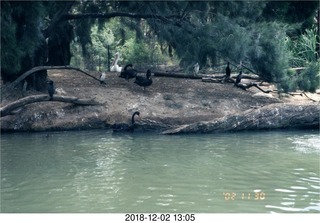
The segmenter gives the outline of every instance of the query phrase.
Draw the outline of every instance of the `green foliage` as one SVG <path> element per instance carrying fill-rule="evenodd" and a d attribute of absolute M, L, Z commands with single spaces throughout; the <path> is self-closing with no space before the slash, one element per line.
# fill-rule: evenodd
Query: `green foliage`
<path fill-rule="evenodd" d="M 319 61 L 317 62 L 313 62 L 309 64 L 308 65 L 305 69 L 303 69 L 297 73 L 296 71 L 292 69 L 288 69 L 286 75 L 284 75 L 280 78 L 280 82 L 279 87 L 285 92 L 295 91 L 299 89 L 304 91 L 315 92 L 320 86 L 320 63 Z"/>
<path fill-rule="evenodd" d="M 312 20 L 318 7 L 319 7 L 319 1 L 315 0 L 311 1 L 269 1 L 266 3 L 266 7 L 264 8 L 262 16 L 268 21 L 275 21 L 288 23 L 305 23 L 309 24 L 310 22 L 312 25 Z"/>
<path fill-rule="evenodd" d="M 72 43 L 71 46 L 72 55 L 71 64 L 75 66 L 79 66 L 91 70 L 107 70 L 108 68 L 107 63 L 108 59 L 108 47 L 113 50 L 116 45 L 114 32 L 111 28 L 116 26 L 117 21 L 114 21 L 107 25 L 106 23 L 102 25 L 95 24 L 91 26 L 90 34 L 85 41 L 77 37 Z"/>
<path fill-rule="evenodd" d="M 219 52 L 222 57 L 227 58 L 238 63 L 239 62 L 244 60 L 247 54 L 249 49 L 249 45 L 251 41 L 250 37 L 251 35 L 246 28 L 240 25 L 227 17 L 221 15 L 217 15 L 215 23 L 211 27 L 210 31 L 210 35 L 211 39 L 208 45 L 212 47 Z"/>
<path fill-rule="evenodd" d="M 290 68 L 289 68 L 285 74 L 280 78 L 279 77 L 278 87 L 279 91 L 287 92 L 294 91 L 298 89 L 297 82 L 297 78 L 296 71 Z"/>
<path fill-rule="evenodd" d="M 286 40 L 286 47 L 290 54 L 290 62 L 291 66 L 295 67 L 306 66 L 308 63 L 315 62 L 319 56 L 316 47 L 318 36 L 317 30 L 315 26 L 310 29 L 308 29 L 301 35 L 298 38 L 294 39 L 288 37 Z"/>
<path fill-rule="evenodd" d="M 319 89 L 320 85 L 320 62 L 318 61 L 319 62 L 314 62 L 310 63 L 308 67 L 304 70 L 302 72 L 297 79 L 297 83 L 298 87 L 302 90 L 313 92 L 315 92 L 318 87 Z"/>
<path fill-rule="evenodd" d="M 45 14 L 45 10 L 41 2 L 1 2 L 1 72 L 3 77 L 11 79 L 10 76 L 16 77 L 22 70 L 30 69 L 33 65 L 34 61 L 34 54 L 44 38 L 41 32 L 41 22 Z M 29 63 L 23 63 L 27 61 Z M 24 9 L 28 8 L 28 10 Z"/>
<path fill-rule="evenodd" d="M 293 91 L 298 89 L 306 91 L 314 92 L 319 86 L 319 69 L 320 71 L 319 59 L 317 62 L 317 58 L 319 57 L 316 47 L 318 36 L 315 26 L 310 29 L 306 29 L 304 33 L 297 38 L 296 39 L 286 38 L 285 43 L 286 49 L 289 55 L 289 62 L 292 67 L 307 67 L 302 72 L 292 77 L 288 75 L 280 80 L 281 85 L 284 91 Z"/>
<path fill-rule="evenodd" d="M 71 63 L 72 65 L 77 66 L 77 65 L 90 70 L 108 70 L 108 59 L 111 63 L 116 52 L 120 52 L 120 60 L 119 64 L 124 66 L 125 64 L 132 63 L 137 67 L 142 67 L 154 65 L 158 63 L 164 63 L 168 60 L 166 56 L 162 55 L 159 43 L 157 42 L 154 36 L 146 37 L 142 34 L 138 40 L 137 35 L 135 35 L 136 29 L 133 25 L 124 19 L 113 19 L 103 25 L 98 24 L 93 25 L 90 32 L 90 41 L 86 41 L 85 49 L 86 53 L 82 55 L 83 47 L 79 47 L 82 45 L 78 38 L 72 44 L 73 57 Z M 139 32 L 143 29 L 148 31 L 148 26 L 141 27 Z M 110 51 L 110 58 L 108 58 L 108 46 Z M 124 26 L 121 22 L 125 24 L 129 24 L 129 27 Z M 124 45 L 120 43 L 124 41 Z M 134 31 L 130 29 L 134 29 Z"/>
<path fill-rule="evenodd" d="M 37 1 L 31 2 L 1 1 L 1 70 L 2 76 L 9 75 L 18 75 L 24 70 L 37 64 L 36 56 L 40 46 L 49 49 L 48 56 L 42 60 L 42 64 L 54 58 L 52 65 L 58 64 L 60 56 L 68 64 L 70 57 L 69 43 L 73 40 L 71 45 L 72 57 L 71 64 L 93 70 L 108 70 L 108 64 L 117 51 L 121 53 L 120 62 L 121 66 L 130 63 L 141 66 L 148 66 L 168 62 L 172 57 L 172 51 L 180 60 L 180 65 L 187 70 L 195 63 L 199 61 L 201 68 L 210 64 L 217 65 L 221 61 L 228 60 L 233 63 L 242 62 L 257 72 L 264 80 L 278 83 L 286 91 L 297 89 L 306 89 L 313 91 L 317 86 L 318 73 L 316 69 L 320 67 L 316 61 L 319 56 L 316 51 L 317 28 L 310 27 L 310 22 L 320 4 L 316 1 L 287 1 L 283 2 L 269 1 L 153 1 L 54 1 Z M 80 15 L 84 13 L 99 14 L 112 12 L 133 13 L 144 15 L 158 15 L 148 19 L 120 17 L 110 19 L 102 18 L 87 17 L 70 21 L 60 16 L 67 13 Z M 308 68 L 298 75 L 289 70 L 289 65 L 294 66 L 304 66 Z M 43 46 L 44 36 L 48 38 L 47 46 Z M 44 31 L 51 26 L 49 34 Z M 57 17 L 59 22 L 54 22 Z"/>
<path fill-rule="evenodd" d="M 2 6 L 1 15 L 1 30 L 2 28 L 1 37 L 1 71 L 2 73 L 13 74 L 19 71 L 21 67 L 20 64 L 20 60 L 23 54 L 23 50 L 20 48 L 16 38 L 12 38 L 12 36 L 15 36 L 17 25 L 13 19 L 11 15 L 11 10 L 10 6 L 8 2 L 1 2 L 1 8 Z"/>
<path fill-rule="evenodd" d="M 161 54 L 160 46 L 155 40 L 151 39 L 145 39 L 141 41 L 137 41 L 137 39 L 133 38 L 129 38 L 125 43 L 121 51 L 121 55 L 123 55 L 123 60 L 126 64 L 130 63 L 134 64 L 139 67 L 149 67 L 160 63 L 161 64 L 165 63 L 165 62 L 169 59 Z"/>
<path fill-rule="evenodd" d="M 289 56 L 286 50 L 284 42 L 286 37 L 285 30 L 282 26 L 276 23 L 261 23 L 254 27 L 253 44 L 248 55 L 252 66 L 259 73 L 261 78 L 266 81 L 272 82 L 276 81 L 282 83 L 281 80 L 285 80 L 286 71 L 288 68 L 288 60 Z"/>

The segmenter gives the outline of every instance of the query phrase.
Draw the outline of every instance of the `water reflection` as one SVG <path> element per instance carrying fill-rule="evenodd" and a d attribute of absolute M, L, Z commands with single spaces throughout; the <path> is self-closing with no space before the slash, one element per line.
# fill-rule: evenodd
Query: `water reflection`
<path fill-rule="evenodd" d="M 274 132 L 200 135 L 166 136 L 154 134 L 114 134 L 103 131 L 84 131 L 80 132 L 60 132 L 50 133 L 50 137 L 46 137 L 46 133 L 20 134 L 3 135 L 1 139 L 1 212 L 157 212 L 241 213 L 292 212 L 320 212 L 320 200 L 319 154 L 320 146 L 319 136 L 313 131 Z"/>
<path fill-rule="evenodd" d="M 319 201 L 320 193 L 320 178 L 315 176 L 320 174 L 311 172 L 307 173 L 306 174 L 305 169 L 301 168 L 293 169 L 293 174 L 298 178 L 290 183 L 295 183 L 296 184 L 287 188 L 279 188 L 274 190 L 279 193 L 276 194 L 282 199 L 279 205 L 266 205 L 266 207 L 274 211 L 275 210 L 285 212 L 320 212 L 320 199 Z M 307 174 L 310 177 L 300 177 Z"/>

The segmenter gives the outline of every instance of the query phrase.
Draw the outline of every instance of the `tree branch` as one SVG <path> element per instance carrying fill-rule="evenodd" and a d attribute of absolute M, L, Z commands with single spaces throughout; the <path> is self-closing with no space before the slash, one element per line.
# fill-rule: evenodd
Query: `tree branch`
<path fill-rule="evenodd" d="M 113 12 L 111 13 L 86 13 L 72 14 L 68 14 L 64 15 L 64 19 L 69 20 L 81 19 L 90 18 L 103 18 L 108 19 L 116 17 L 120 17 L 139 18 L 149 19 L 148 18 L 158 19 L 166 22 L 171 19 L 176 19 L 182 17 L 178 15 L 172 15 L 164 16 L 153 14 L 142 14 L 123 12 Z"/>
<path fill-rule="evenodd" d="M 85 106 L 90 105 L 97 105 L 101 104 L 93 99 L 80 99 L 76 97 L 66 96 L 54 95 L 52 99 L 53 100 L 50 100 L 50 99 L 49 95 L 45 95 L 41 94 L 43 95 L 34 95 L 26 97 L 23 98 L 8 104 L 0 108 L 0 117 L 6 116 L 11 114 L 14 110 L 20 107 L 22 107 L 28 104 L 45 101 L 53 101 L 57 101 L 67 103 L 73 103 L 73 104 Z"/>
<path fill-rule="evenodd" d="M 43 31 L 44 37 L 49 37 L 52 32 L 52 31 L 57 25 L 58 24 L 63 20 L 65 15 L 71 8 L 75 2 L 74 0 L 73 1 L 69 1 L 65 3 L 64 4 L 64 8 L 57 12 L 51 21 L 50 25 L 45 29 Z"/>
<path fill-rule="evenodd" d="M 45 70 L 60 69 L 69 69 L 78 71 L 85 74 L 86 75 L 100 82 L 100 80 L 99 79 L 84 71 L 78 68 L 70 66 L 37 66 L 28 71 L 24 73 L 20 76 L 14 81 L 8 85 L 6 86 L 4 86 L 3 92 L 5 92 L 7 90 L 14 88 L 17 84 L 23 80 L 28 76 L 31 74 L 41 70 Z"/>

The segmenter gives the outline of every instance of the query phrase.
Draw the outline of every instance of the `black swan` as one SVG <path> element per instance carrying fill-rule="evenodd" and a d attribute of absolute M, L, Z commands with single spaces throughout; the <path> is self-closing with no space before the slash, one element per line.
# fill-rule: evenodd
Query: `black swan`
<path fill-rule="evenodd" d="M 229 77 L 231 76 L 231 70 L 229 66 L 229 61 L 226 68 L 226 76 Z"/>
<path fill-rule="evenodd" d="M 112 64 L 110 70 L 112 72 L 120 72 L 122 71 L 122 67 L 121 67 L 117 64 L 119 59 L 119 54 L 118 51 L 115 55 L 115 59 Z"/>
<path fill-rule="evenodd" d="M 104 71 L 100 76 L 100 84 L 106 84 L 105 81 L 106 77 L 106 73 Z"/>
<path fill-rule="evenodd" d="M 236 85 L 237 85 L 241 82 L 242 76 L 242 71 L 240 71 L 240 72 L 236 78 L 235 86 Z"/>
<path fill-rule="evenodd" d="M 55 94 L 54 82 L 51 80 L 49 80 L 48 83 L 48 87 L 47 88 L 50 98 L 51 101 L 53 97 L 54 92 Z"/>
<path fill-rule="evenodd" d="M 151 85 L 153 81 L 152 82 L 151 75 L 151 70 L 149 69 L 148 71 L 147 69 L 146 78 L 139 76 L 137 76 L 135 81 L 133 82 L 140 86 L 144 87 L 144 91 L 145 89 L 145 88 Z"/>
<path fill-rule="evenodd" d="M 134 121 L 135 114 L 136 115 L 140 116 L 140 112 L 137 111 L 133 113 L 131 120 L 131 125 L 129 125 L 125 123 L 121 123 L 112 125 L 113 132 L 133 132 L 134 130 L 135 119 Z"/>
<path fill-rule="evenodd" d="M 132 66 L 132 64 L 127 64 L 121 72 L 119 77 L 124 78 L 128 81 L 130 80 L 128 79 L 134 78 L 136 77 L 138 72 L 136 71 L 138 70 L 132 69 L 133 64 Z M 129 70 L 128 67 L 131 67 Z"/>

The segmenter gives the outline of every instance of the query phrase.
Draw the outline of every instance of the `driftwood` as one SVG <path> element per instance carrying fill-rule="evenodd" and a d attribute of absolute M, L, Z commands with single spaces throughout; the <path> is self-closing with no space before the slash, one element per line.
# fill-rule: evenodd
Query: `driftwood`
<path fill-rule="evenodd" d="M 225 75 L 222 76 L 207 77 L 203 77 L 202 80 L 204 82 L 222 83 L 227 82 L 235 83 L 235 80 L 232 78 Z M 246 84 L 241 83 L 235 84 L 235 86 L 244 90 L 246 90 L 252 87 L 255 87 L 261 91 L 265 93 L 269 93 L 273 91 L 271 90 L 265 90 L 260 87 L 259 86 L 258 84 L 254 83 L 250 82 L 252 83 Z M 251 78 L 253 77 L 248 76 Z"/>
<path fill-rule="evenodd" d="M 260 87 L 259 86 L 259 85 L 255 83 L 252 83 L 246 84 L 239 83 L 235 85 L 235 86 L 244 90 L 246 90 L 252 87 L 255 87 L 264 93 L 269 93 L 273 91 L 271 90 L 265 90 Z"/>
<path fill-rule="evenodd" d="M 230 80 L 229 82 L 235 83 L 235 80 L 232 78 L 236 78 L 237 75 L 236 75 L 232 77 L 228 77 L 225 75 L 206 75 L 202 77 L 202 81 L 205 82 L 213 82 L 215 83 L 224 82 L 228 80 Z M 261 78 L 255 75 L 254 76 L 250 75 L 242 75 L 242 79 L 246 79 L 257 80 L 257 81 L 261 80 Z"/>
<path fill-rule="evenodd" d="M 174 129 L 167 130 L 162 134 L 171 134 L 194 133 L 205 133 L 226 132 L 230 132 L 248 130 L 264 130 L 271 129 L 294 128 L 310 128 L 319 129 L 319 121 L 320 105 L 317 103 L 300 105 L 279 103 L 270 105 L 256 109 L 250 109 L 235 115 L 230 115 L 210 121 L 204 121 L 188 125 L 184 125 Z"/>
<path fill-rule="evenodd" d="M 52 100 L 50 100 L 50 99 L 49 95 L 43 95 L 45 94 L 41 95 L 34 95 L 22 98 L 18 100 L 8 104 L 0 108 L 0 117 L 6 116 L 12 114 L 13 111 L 28 104 L 45 101 L 57 101 L 59 102 L 72 103 L 78 105 L 86 106 L 91 105 L 99 105 L 100 103 L 93 100 L 95 99 L 80 99 L 76 97 L 65 96 L 55 95 L 53 96 Z"/>
<path fill-rule="evenodd" d="M 289 92 L 290 95 L 293 96 L 297 95 L 302 96 L 304 95 L 306 97 L 310 100 L 314 102 L 318 102 L 318 101 L 311 98 L 304 92 Z"/>
<path fill-rule="evenodd" d="M 37 66 L 28 71 L 24 73 L 16 79 L 16 80 L 9 84 L 5 86 L 6 87 L 2 90 L 5 91 L 13 88 L 28 76 L 31 74 L 41 70 L 45 70 L 60 69 L 69 69 L 78 71 L 100 82 L 100 79 L 99 79 L 84 71 L 78 68 L 70 66 Z"/>

